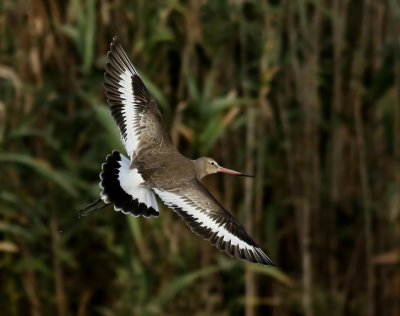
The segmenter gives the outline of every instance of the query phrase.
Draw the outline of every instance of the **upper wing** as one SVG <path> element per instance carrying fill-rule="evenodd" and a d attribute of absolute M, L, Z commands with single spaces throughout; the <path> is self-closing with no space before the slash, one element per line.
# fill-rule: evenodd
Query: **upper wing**
<path fill-rule="evenodd" d="M 194 180 L 178 189 L 178 191 L 165 191 L 158 189 L 153 189 L 165 204 L 177 212 L 182 217 L 193 232 L 208 240 L 221 251 L 225 252 L 229 255 L 252 262 L 257 262 L 262 264 L 275 266 L 274 264 L 262 250 L 257 245 L 246 232 L 242 225 L 235 220 L 215 199 L 199 181 Z"/>
<path fill-rule="evenodd" d="M 112 115 L 116 122 L 120 130 L 121 138 L 129 156 L 133 158 L 141 148 L 151 146 L 172 146 L 172 143 L 163 123 L 156 104 L 149 93 L 116 37 L 115 36 L 110 46 L 110 50 L 107 55 L 106 71 L 105 76 L 105 91 L 108 103 L 110 107 Z"/>

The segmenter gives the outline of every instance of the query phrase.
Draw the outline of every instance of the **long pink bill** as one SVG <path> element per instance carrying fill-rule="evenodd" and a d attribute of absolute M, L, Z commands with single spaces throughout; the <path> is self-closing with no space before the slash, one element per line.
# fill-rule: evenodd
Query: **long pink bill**
<path fill-rule="evenodd" d="M 254 178 L 254 176 L 246 174 L 239 172 L 229 169 L 221 167 L 219 167 L 218 172 L 220 172 L 230 174 L 241 176 L 250 177 Z"/>

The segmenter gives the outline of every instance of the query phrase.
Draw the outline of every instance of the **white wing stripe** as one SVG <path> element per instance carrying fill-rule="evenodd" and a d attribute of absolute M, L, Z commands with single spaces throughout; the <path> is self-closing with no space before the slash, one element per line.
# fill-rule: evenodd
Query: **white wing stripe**
<path fill-rule="evenodd" d="M 217 237 L 223 237 L 223 241 L 228 242 L 230 239 L 231 245 L 235 246 L 238 245 L 240 249 L 246 248 L 252 250 L 256 252 L 254 247 L 243 241 L 223 227 L 223 225 L 217 223 L 210 217 L 198 207 L 196 208 L 190 205 L 185 201 L 183 197 L 177 195 L 172 193 L 156 189 L 154 190 L 157 194 L 166 205 L 172 208 L 177 207 L 181 208 L 182 210 L 195 218 L 201 225 L 211 229 L 214 233 L 217 232 Z"/>
<path fill-rule="evenodd" d="M 121 135 L 121 137 L 129 155 L 132 157 L 136 150 L 139 141 L 134 129 L 135 124 L 135 120 L 137 115 L 135 106 L 137 103 L 136 99 L 133 93 L 132 84 L 132 73 L 127 69 L 120 75 L 121 79 L 118 83 L 121 87 L 117 89 L 121 93 L 121 97 L 126 101 L 123 101 L 124 107 L 121 112 L 124 118 L 126 130 L 126 135 Z"/>

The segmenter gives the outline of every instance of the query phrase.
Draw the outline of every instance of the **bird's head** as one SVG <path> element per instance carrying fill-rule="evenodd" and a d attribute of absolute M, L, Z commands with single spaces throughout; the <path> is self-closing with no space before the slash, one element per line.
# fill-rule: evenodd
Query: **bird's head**
<path fill-rule="evenodd" d="M 205 157 L 201 157 L 195 160 L 194 161 L 198 180 L 199 179 L 201 179 L 206 176 L 211 174 L 218 173 L 218 172 L 231 174 L 240 176 L 253 177 L 253 176 L 239 172 L 219 166 L 219 165 L 213 158 Z"/>

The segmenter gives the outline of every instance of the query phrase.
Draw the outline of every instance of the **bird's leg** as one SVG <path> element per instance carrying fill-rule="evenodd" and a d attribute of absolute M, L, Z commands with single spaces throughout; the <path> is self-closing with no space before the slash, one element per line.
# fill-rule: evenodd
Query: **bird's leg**
<path fill-rule="evenodd" d="M 92 214 L 98 212 L 110 204 L 106 204 L 99 206 L 96 207 L 97 204 L 101 202 L 101 199 L 98 199 L 94 201 L 86 207 L 78 212 L 78 217 L 91 215 Z"/>

